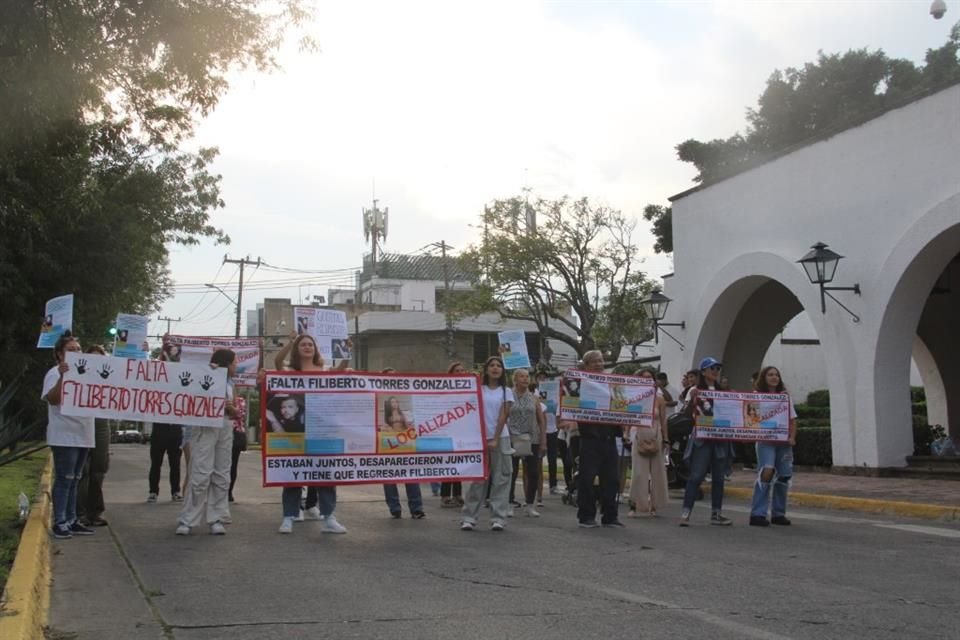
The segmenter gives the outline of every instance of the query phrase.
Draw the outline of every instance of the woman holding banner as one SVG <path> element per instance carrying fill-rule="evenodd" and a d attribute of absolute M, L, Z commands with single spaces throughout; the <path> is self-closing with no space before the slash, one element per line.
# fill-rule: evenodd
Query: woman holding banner
<path fill-rule="evenodd" d="M 345 534 L 348 530 L 339 523 L 333 514 L 336 507 L 336 486 L 312 486 L 307 488 L 306 512 L 302 514 L 300 509 L 301 487 L 284 487 L 282 491 L 283 518 L 278 532 L 282 534 L 292 534 L 294 521 L 301 521 L 305 518 L 325 520 L 321 532 L 336 534 Z M 309 371 L 321 371 L 325 369 L 324 362 L 313 337 L 305 333 L 291 335 L 291 339 L 275 358 L 275 365 L 278 370 Z M 289 366 L 285 363 L 289 353 Z"/>
<path fill-rule="evenodd" d="M 88 454 L 95 446 L 95 419 L 91 417 L 66 416 L 61 413 L 63 375 L 71 368 L 66 362 L 66 353 L 71 352 L 81 353 L 80 341 L 66 331 L 55 343 L 53 351 L 58 364 L 47 371 L 43 381 L 41 398 L 47 402 L 48 413 L 47 442 L 52 452 L 54 475 L 52 491 L 53 515 L 52 535 L 59 539 L 69 539 L 76 535 L 91 535 L 95 532 L 77 521 L 77 500 L 79 483 Z"/>
<path fill-rule="evenodd" d="M 666 401 L 661 391 L 656 389 L 651 425 L 637 425 L 630 428 L 630 439 L 632 443 L 632 463 L 633 475 L 630 490 L 631 509 L 627 515 L 634 518 L 640 513 L 655 517 L 659 508 L 664 506 L 668 500 L 666 468 L 664 455 L 669 442 L 668 437 L 666 415 Z M 648 368 L 642 370 L 638 376 L 654 381 L 654 371 Z"/>
<path fill-rule="evenodd" d="M 525 502 L 525 512 L 528 517 L 539 517 L 540 513 L 533 507 L 539 483 L 538 467 L 542 465 L 541 458 L 545 450 L 543 446 L 546 442 L 545 421 L 538 396 L 530 390 L 530 373 L 525 369 L 518 369 L 513 373 L 514 393 L 514 401 L 509 410 L 507 421 L 510 436 L 513 442 L 513 448 L 517 450 L 514 460 L 523 460 L 523 483 Z"/>
<path fill-rule="evenodd" d="M 722 507 L 725 472 L 733 454 L 731 444 L 725 441 L 708 440 L 690 437 L 683 458 L 689 462 L 690 472 L 685 490 L 680 521 L 681 528 L 689 526 L 691 513 L 701 485 L 707 473 L 711 472 L 711 510 L 710 525 L 731 526 L 733 521 L 722 515 Z M 699 397 L 699 392 L 705 390 L 719 390 L 719 379 L 722 368 L 721 362 L 711 357 L 705 357 L 699 364 L 697 385 L 688 394 L 688 400 L 693 406 L 693 416 L 695 420 L 698 415 L 712 415 L 712 402 L 706 407 L 707 403 Z"/>
<path fill-rule="evenodd" d="M 791 521 L 785 516 L 789 484 L 792 477 L 793 449 L 796 438 L 796 413 L 791 399 L 789 401 L 789 434 L 787 443 L 757 442 L 756 446 L 758 474 L 753 493 L 750 521 L 750 526 L 790 525 Z M 768 365 L 762 369 L 755 383 L 755 390 L 760 393 L 787 393 L 778 368 Z M 773 484 L 771 518 L 767 520 L 768 508 L 770 504 L 771 483 Z"/>
<path fill-rule="evenodd" d="M 211 535 L 224 535 L 226 531 L 224 525 L 229 519 L 228 497 L 230 481 L 231 451 L 233 443 L 233 420 L 237 415 L 234 403 L 234 393 L 232 379 L 236 375 L 237 359 L 235 352 L 228 349 L 218 349 L 211 355 L 210 368 L 226 368 L 226 400 L 222 427 L 191 426 L 191 457 L 188 487 L 176 531 L 176 535 L 188 535 L 204 518 L 209 525 Z"/>
<path fill-rule="evenodd" d="M 505 372 L 502 359 L 498 356 L 491 356 L 484 363 L 481 389 L 484 419 L 484 428 L 491 481 L 490 499 L 491 517 L 491 531 L 501 531 L 505 529 L 509 502 L 509 485 L 512 474 L 512 451 L 509 432 L 505 428 L 507 418 L 514 399 L 512 391 L 507 388 Z M 487 481 L 472 481 L 468 486 L 460 524 L 461 531 L 473 531 L 481 508 L 484 503 Z"/>

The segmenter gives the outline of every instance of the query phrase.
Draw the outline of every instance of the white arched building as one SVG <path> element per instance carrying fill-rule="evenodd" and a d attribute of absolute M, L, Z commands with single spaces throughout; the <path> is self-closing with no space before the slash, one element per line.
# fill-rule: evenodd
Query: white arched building
<path fill-rule="evenodd" d="M 685 322 L 685 328 L 670 328 L 686 347 L 661 339 L 664 369 L 676 375 L 709 354 L 722 359 L 730 381 L 745 381 L 762 363 L 772 340 L 792 318 L 805 309 L 812 321 L 822 347 L 831 397 L 833 461 L 840 468 L 901 468 L 912 451 L 909 381 L 912 356 L 926 387 L 930 423 L 948 425 L 953 436 L 960 436 L 960 85 L 956 85 L 724 180 L 673 197 L 674 274 L 665 279 L 665 294 L 673 299 L 664 322 Z M 862 318 L 860 323 L 828 297 L 822 314 L 819 289 L 810 283 L 797 261 L 819 240 L 843 256 L 833 285 L 860 284 L 862 295 L 837 291 L 837 298 Z"/>

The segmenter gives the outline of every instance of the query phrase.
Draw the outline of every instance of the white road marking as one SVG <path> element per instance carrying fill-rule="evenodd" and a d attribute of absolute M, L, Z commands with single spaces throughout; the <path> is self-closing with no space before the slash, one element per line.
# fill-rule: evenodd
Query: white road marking
<path fill-rule="evenodd" d="M 877 527 L 900 530 L 915 533 L 939 536 L 943 537 L 960 539 L 960 530 L 952 529 L 947 529 L 920 525 L 902 524 L 876 524 Z"/>

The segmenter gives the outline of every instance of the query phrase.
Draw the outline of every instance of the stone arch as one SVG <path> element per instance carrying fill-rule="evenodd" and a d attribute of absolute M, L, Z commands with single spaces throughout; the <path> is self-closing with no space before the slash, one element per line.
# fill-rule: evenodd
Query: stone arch
<path fill-rule="evenodd" d="M 960 252 L 960 193 L 956 193 L 931 209 L 909 228 L 891 252 L 874 281 L 883 304 L 878 323 L 872 361 L 865 362 L 865 371 L 872 371 L 873 381 L 872 389 L 866 389 L 857 406 L 867 415 L 874 416 L 876 421 L 875 440 L 857 455 L 879 466 L 902 466 L 905 462 L 904 457 L 912 452 L 912 433 L 906 426 L 911 423 L 910 404 L 908 392 L 910 361 L 916 337 L 919 333 L 935 361 L 941 361 L 946 345 L 955 344 L 957 340 L 942 339 L 943 328 L 921 326 L 934 283 Z M 960 389 L 960 376 L 952 374 L 956 367 L 945 368 L 941 365 L 938 369 L 945 375 L 943 379 L 947 397 L 956 396 Z M 960 426 L 951 425 L 954 434 Z"/>
<path fill-rule="evenodd" d="M 817 292 L 806 279 L 799 267 L 774 254 L 768 253 L 755 253 L 742 256 L 727 265 L 710 280 L 696 308 L 705 310 L 702 317 L 693 320 L 699 330 L 691 356 L 694 366 L 699 358 L 711 354 L 724 360 L 725 374 L 734 388 L 741 389 L 748 387 L 750 374 L 761 366 L 768 348 L 776 336 L 793 317 L 810 308 L 816 308 L 817 298 L 810 296 L 810 291 Z M 815 331 L 822 337 L 822 320 L 811 316 Z"/>
<path fill-rule="evenodd" d="M 928 421 L 931 425 L 940 424 L 946 427 L 949 425 L 946 389 L 938 362 L 922 338 L 916 335 L 913 347 L 912 358 L 917 367 L 925 391 Z"/>

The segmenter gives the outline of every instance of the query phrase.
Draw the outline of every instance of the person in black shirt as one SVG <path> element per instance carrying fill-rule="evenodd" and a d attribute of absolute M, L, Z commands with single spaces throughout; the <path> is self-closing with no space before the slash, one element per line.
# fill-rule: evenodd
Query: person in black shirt
<path fill-rule="evenodd" d="M 597 496 L 601 504 L 601 524 L 605 527 L 623 527 L 618 515 L 617 491 L 619 482 L 618 473 L 618 455 L 616 439 L 622 435 L 624 429 L 619 425 L 580 422 L 578 426 L 580 437 L 580 458 L 578 482 L 578 514 L 579 526 L 583 528 L 594 528 L 598 526 L 596 522 Z M 604 372 L 604 361 L 602 353 L 596 349 L 583 354 L 583 367 L 584 371 Z M 594 490 L 594 478 L 599 476 L 599 497 Z"/>

